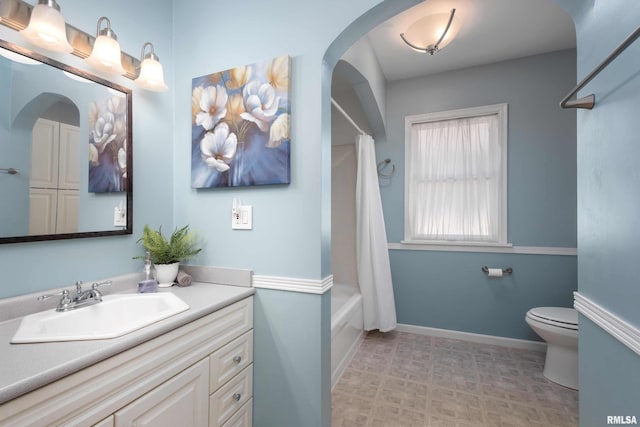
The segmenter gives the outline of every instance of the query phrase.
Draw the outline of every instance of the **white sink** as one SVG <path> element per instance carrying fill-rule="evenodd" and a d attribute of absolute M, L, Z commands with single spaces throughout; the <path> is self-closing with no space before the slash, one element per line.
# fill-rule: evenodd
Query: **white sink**
<path fill-rule="evenodd" d="M 25 316 L 10 343 L 26 343 L 89 340 L 115 338 L 126 334 L 187 310 L 189 306 L 178 297 L 171 293 L 162 293 L 126 294 L 116 294 L 104 296 L 102 302 L 90 306 L 79 308 L 66 312 L 58 312 L 50 310 Z"/>

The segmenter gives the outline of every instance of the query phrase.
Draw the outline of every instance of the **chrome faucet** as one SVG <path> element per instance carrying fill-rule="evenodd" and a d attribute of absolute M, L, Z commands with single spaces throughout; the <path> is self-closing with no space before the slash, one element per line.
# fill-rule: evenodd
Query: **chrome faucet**
<path fill-rule="evenodd" d="M 102 293 L 98 288 L 104 285 L 108 286 L 113 283 L 109 280 L 92 284 L 91 289 L 85 290 L 82 289 L 83 281 L 77 281 L 75 285 L 76 289 L 74 294 L 72 297 L 69 290 L 65 288 L 61 293 L 44 295 L 38 297 L 38 300 L 46 300 L 56 295 L 62 295 L 62 297 L 56 308 L 56 311 L 63 312 L 78 308 L 96 304 L 102 301 Z"/>

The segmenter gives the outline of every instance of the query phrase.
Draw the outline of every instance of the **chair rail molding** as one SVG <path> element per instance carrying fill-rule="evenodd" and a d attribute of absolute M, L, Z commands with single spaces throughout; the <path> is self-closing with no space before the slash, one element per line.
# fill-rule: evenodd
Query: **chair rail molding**
<path fill-rule="evenodd" d="M 615 314 L 596 303 L 587 297 L 578 292 L 574 292 L 574 306 L 577 311 L 592 321 L 608 333 L 637 354 L 640 355 L 640 329 L 619 317 Z"/>
<path fill-rule="evenodd" d="M 281 277 L 261 275 L 253 275 L 253 287 L 257 288 L 287 291 L 316 294 L 323 294 L 329 290 L 330 290 L 333 285 L 333 275 L 330 275 L 320 280 L 297 278 Z"/>

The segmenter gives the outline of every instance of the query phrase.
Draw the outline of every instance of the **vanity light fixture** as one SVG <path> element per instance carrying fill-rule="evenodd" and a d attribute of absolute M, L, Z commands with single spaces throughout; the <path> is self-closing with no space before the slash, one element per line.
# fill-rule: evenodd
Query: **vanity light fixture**
<path fill-rule="evenodd" d="M 0 47 L 0 56 L 4 57 L 12 61 L 24 64 L 31 65 L 35 65 L 42 64 L 41 62 L 23 55 L 14 52 Z"/>
<path fill-rule="evenodd" d="M 96 37 L 91 54 L 85 61 L 94 68 L 106 72 L 124 75 L 126 72 L 122 65 L 121 58 L 121 51 L 116 34 L 111 30 L 109 18 L 105 17 L 101 17 L 98 21 L 97 26 L 97 32 Z M 102 21 L 106 21 L 106 28 L 100 29 Z"/>
<path fill-rule="evenodd" d="M 445 13 L 430 15 L 422 18 L 412 24 L 405 33 L 400 34 L 401 39 L 410 47 L 416 51 L 433 55 L 450 43 L 457 33 L 457 27 L 454 18 L 456 10 L 455 8 L 450 11 L 450 15 Z"/>
<path fill-rule="evenodd" d="M 60 11 L 60 7 L 55 0 L 38 0 L 38 4 L 32 9 L 28 26 L 19 32 L 28 40 L 33 44 L 51 51 L 67 53 L 73 52 L 73 48 L 67 40 L 65 20 Z"/>
<path fill-rule="evenodd" d="M 149 42 L 147 42 L 143 45 L 140 59 L 141 63 L 139 75 L 135 82 L 140 87 L 151 91 L 164 92 L 168 90 L 168 86 L 165 84 L 162 65 L 160 64 L 158 56 L 155 54 L 153 44 Z M 145 54 L 145 50 L 149 46 L 151 51 Z"/>

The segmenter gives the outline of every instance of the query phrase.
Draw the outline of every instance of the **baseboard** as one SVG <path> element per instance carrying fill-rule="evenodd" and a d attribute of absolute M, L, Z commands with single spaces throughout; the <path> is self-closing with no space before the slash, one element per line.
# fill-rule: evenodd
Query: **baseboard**
<path fill-rule="evenodd" d="M 542 351 L 546 351 L 546 343 L 537 341 L 526 340 L 503 337 L 487 335 L 443 329 L 405 324 L 398 324 L 396 331 L 446 338 L 456 339 L 479 343 L 527 350 Z"/>
<path fill-rule="evenodd" d="M 338 382 L 342 374 L 353 358 L 363 340 L 366 333 L 362 332 L 357 340 L 354 341 L 348 351 L 335 369 L 334 370 L 332 366 L 331 390 L 333 391 L 333 389 Z"/>

